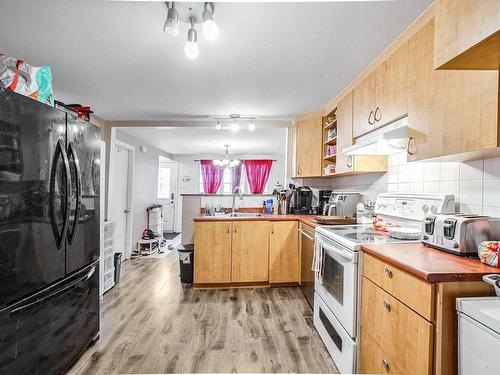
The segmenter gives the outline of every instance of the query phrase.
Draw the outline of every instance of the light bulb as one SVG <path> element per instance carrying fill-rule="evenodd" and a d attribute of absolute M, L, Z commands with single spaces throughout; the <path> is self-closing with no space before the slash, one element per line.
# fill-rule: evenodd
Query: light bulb
<path fill-rule="evenodd" d="M 179 29 L 178 14 L 176 9 L 172 7 L 168 8 L 167 17 L 166 21 L 165 21 L 163 29 L 166 34 L 172 36 L 177 36 L 179 33 Z"/>
<path fill-rule="evenodd" d="M 217 130 L 221 130 L 222 128 L 222 124 L 220 120 L 217 120 L 216 127 Z"/>
<path fill-rule="evenodd" d="M 234 122 L 231 125 L 231 129 L 233 132 L 237 132 L 239 130 L 239 126 L 237 122 L 236 121 L 232 121 Z"/>
<path fill-rule="evenodd" d="M 256 126 L 255 125 L 253 121 L 254 120 L 250 120 L 248 127 L 249 131 L 255 131 Z"/>
<path fill-rule="evenodd" d="M 203 12 L 202 15 L 203 24 L 202 28 L 204 37 L 208 40 L 210 41 L 214 41 L 218 36 L 219 30 L 217 25 L 213 19 L 213 16 L 212 11 L 206 8 Z"/>
<path fill-rule="evenodd" d="M 197 33 L 193 26 L 188 31 L 188 37 L 184 47 L 184 50 L 188 58 L 193 59 L 197 57 L 199 53 L 199 49 L 197 41 Z"/>

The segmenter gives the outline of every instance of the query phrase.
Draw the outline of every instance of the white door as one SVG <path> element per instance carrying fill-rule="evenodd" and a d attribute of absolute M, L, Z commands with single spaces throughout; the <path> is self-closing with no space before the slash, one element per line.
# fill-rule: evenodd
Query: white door
<path fill-rule="evenodd" d="M 130 171 L 129 170 L 130 151 L 120 146 L 115 146 L 113 156 L 113 174 L 112 176 L 113 180 L 111 184 L 113 190 L 110 192 L 110 196 L 113 201 L 112 208 L 113 206 L 113 218 L 117 223 L 114 240 L 115 242 L 115 251 L 123 253 L 125 258 L 129 258 L 130 254 L 130 249 L 127 248 L 127 239 L 128 235 L 127 230 L 128 226 L 128 220 L 130 220 L 129 193 L 128 189 L 129 175 Z"/>
<path fill-rule="evenodd" d="M 177 185 L 178 181 L 177 177 L 178 173 L 178 163 L 170 161 L 162 161 L 160 158 L 159 171 L 158 200 L 163 206 L 163 228 L 164 232 L 174 232 L 174 222 L 176 206 Z"/>

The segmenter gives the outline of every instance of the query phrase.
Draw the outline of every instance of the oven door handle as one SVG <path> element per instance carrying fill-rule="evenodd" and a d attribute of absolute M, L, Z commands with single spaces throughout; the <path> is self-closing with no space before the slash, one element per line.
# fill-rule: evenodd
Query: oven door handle
<path fill-rule="evenodd" d="M 355 254 L 352 252 L 341 248 L 335 247 L 330 246 L 324 242 L 323 241 L 321 245 L 326 252 L 332 253 L 341 257 L 351 262 L 355 261 Z"/>

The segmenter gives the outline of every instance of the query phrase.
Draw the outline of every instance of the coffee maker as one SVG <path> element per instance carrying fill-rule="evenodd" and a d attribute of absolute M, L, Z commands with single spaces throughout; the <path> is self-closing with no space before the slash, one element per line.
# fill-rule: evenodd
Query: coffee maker
<path fill-rule="evenodd" d="M 315 201 L 313 204 L 313 208 L 314 214 L 323 215 L 327 215 L 328 211 L 328 206 L 330 195 L 331 197 L 332 190 L 316 190 L 314 195 Z"/>
<path fill-rule="evenodd" d="M 312 204 L 313 192 L 309 187 L 305 186 L 296 187 L 292 194 L 289 209 L 289 213 L 294 214 L 312 214 Z"/>

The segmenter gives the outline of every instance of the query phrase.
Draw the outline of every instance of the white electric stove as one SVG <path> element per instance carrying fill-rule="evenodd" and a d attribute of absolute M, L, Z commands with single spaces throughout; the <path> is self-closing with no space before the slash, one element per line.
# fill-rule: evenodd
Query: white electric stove
<path fill-rule="evenodd" d="M 313 266 L 315 273 L 314 324 L 337 367 L 341 373 L 355 373 L 357 369 L 357 356 L 360 284 L 361 275 L 359 271 L 361 260 L 359 251 L 363 244 L 414 242 L 420 239 L 410 240 L 391 238 L 387 232 L 375 230 L 373 224 L 359 224 L 361 225 L 320 226 L 315 229 L 315 252 Z M 443 212 L 447 213 L 455 211 L 454 195 L 436 194 L 418 194 L 384 193 L 376 198 L 375 213 L 390 226 L 402 227 L 420 231 L 422 227 L 422 221 L 427 214 Z"/>

